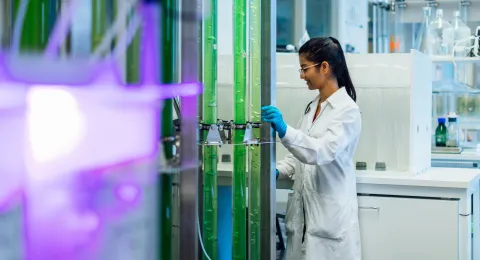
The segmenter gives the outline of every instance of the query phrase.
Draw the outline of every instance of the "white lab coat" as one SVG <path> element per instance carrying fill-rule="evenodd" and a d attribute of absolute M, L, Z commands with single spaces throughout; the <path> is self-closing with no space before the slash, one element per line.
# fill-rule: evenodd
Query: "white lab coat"
<path fill-rule="evenodd" d="M 287 126 L 286 134 L 280 141 L 291 153 L 278 163 L 279 179 L 289 178 L 294 180 L 293 191 L 289 196 L 286 215 L 287 245 L 286 260 L 361 260 L 361 254 L 360 235 L 358 217 L 358 208 L 353 158 L 361 130 L 361 119 L 359 107 L 348 95 L 344 88 L 340 88 L 325 101 L 321 105 L 321 110 L 317 119 L 313 122 L 319 96 L 307 108 L 299 123 L 299 129 Z"/>

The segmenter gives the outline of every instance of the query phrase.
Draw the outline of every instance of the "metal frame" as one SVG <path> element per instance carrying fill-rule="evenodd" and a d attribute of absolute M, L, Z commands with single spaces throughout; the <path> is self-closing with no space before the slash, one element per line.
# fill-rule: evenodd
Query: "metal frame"
<path fill-rule="evenodd" d="M 267 260 L 276 260 L 276 245 L 275 241 L 276 229 L 276 214 L 275 210 L 276 194 L 276 179 L 275 171 L 276 167 L 275 148 L 275 135 L 270 125 L 264 123 L 261 127 L 261 137 L 262 141 L 271 143 L 261 145 L 261 195 L 262 199 L 261 204 L 261 246 L 260 259 Z M 261 51 L 262 58 L 261 69 L 262 73 L 261 80 L 262 85 L 261 94 L 261 106 L 275 104 L 276 64 L 276 0 L 262 0 L 261 14 L 262 28 Z"/>
<path fill-rule="evenodd" d="M 198 159 L 198 150 L 197 143 L 198 139 L 197 122 L 197 115 L 196 111 L 198 100 L 197 96 L 181 97 L 181 111 L 182 117 L 181 144 L 180 148 L 181 164 L 183 168 L 180 173 L 180 246 L 179 259 L 184 259 L 193 260 L 198 259 L 198 252 L 197 242 L 198 240 L 197 223 L 198 209 L 197 211 L 198 193 L 198 168 L 194 165 L 190 165 L 192 161 Z M 199 53 L 198 42 L 200 14 L 198 7 L 201 0 L 182 0 L 181 26 L 181 76 L 182 82 L 198 82 L 198 65 Z"/>

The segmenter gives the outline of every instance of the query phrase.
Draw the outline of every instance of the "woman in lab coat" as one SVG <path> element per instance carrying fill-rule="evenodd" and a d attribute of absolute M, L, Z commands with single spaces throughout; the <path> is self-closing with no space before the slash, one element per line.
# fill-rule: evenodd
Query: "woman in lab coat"
<path fill-rule="evenodd" d="M 277 179 L 294 179 L 293 193 L 289 194 L 286 216 L 287 244 L 287 260 L 361 260 L 361 251 L 355 176 L 353 158 L 361 130 L 361 117 L 359 108 L 356 103 L 356 93 L 348 71 L 342 48 L 338 41 L 332 37 L 312 38 L 299 49 L 300 77 L 304 79 L 309 89 L 319 91 L 319 95 L 308 104 L 296 129 L 284 123 L 280 110 L 272 106 L 262 107 L 262 121 L 271 123 L 281 139 L 282 144 L 291 152 L 277 166 Z"/>

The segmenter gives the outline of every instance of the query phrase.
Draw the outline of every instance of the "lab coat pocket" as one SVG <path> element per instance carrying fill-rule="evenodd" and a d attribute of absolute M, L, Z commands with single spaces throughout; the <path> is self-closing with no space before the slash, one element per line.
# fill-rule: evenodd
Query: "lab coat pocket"
<path fill-rule="evenodd" d="M 345 214 L 345 207 L 340 204 L 337 198 L 331 195 L 326 195 L 311 191 L 306 191 L 305 202 L 305 206 L 307 233 L 312 236 L 342 241 L 344 238 L 347 230 L 346 227 L 347 226 Z"/>

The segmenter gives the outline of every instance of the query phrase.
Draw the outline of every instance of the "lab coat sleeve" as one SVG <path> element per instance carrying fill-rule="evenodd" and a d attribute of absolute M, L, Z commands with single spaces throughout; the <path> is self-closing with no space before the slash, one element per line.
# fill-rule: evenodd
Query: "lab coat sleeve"
<path fill-rule="evenodd" d="M 285 158 L 277 163 L 277 168 L 279 172 L 278 180 L 284 179 L 288 179 L 293 180 L 294 178 L 295 170 L 295 166 L 298 161 L 291 153 L 290 153 L 285 156 Z"/>
<path fill-rule="evenodd" d="M 360 113 L 358 108 L 349 108 L 338 112 L 330 123 L 326 131 L 318 137 L 314 138 L 305 134 L 301 131 L 287 125 L 286 135 L 281 139 L 282 143 L 300 162 L 311 165 L 324 165 L 330 163 L 335 160 L 340 153 L 345 150 L 348 145 L 361 133 L 361 122 Z"/>
<path fill-rule="evenodd" d="M 295 171 L 295 167 L 298 161 L 298 160 L 292 153 L 288 153 L 283 160 L 277 162 L 277 169 L 279 172 L 278 180 L 287 179 L 294 180 Z M 297 123 L 297 127 L 299 128 L 301 126 L 303 119 L 304 116 L 302 115 Z"/>

